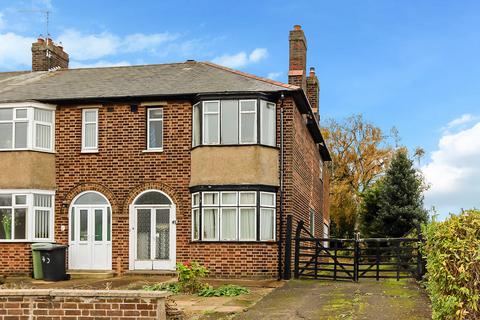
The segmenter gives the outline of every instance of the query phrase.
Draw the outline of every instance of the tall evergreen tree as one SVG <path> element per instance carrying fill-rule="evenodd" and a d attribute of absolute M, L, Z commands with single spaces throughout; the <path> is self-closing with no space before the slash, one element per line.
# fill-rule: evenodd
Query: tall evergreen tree
<path fill-rule="evenodd" d="M 363 216 L 362 223 L 363 229 L 367 232 L 369 236 L 384 237 L 401 237 L 413 229 L 417 224 L 427 222 L 428 218 L 427 212 L 423 207 L 423 194 L 424 188 L 423 179 L 413 165 L 413 160 L 409 159 L 406 149 L 399 149 L 395 153 L 388 169 L 381 181 L 375 188 L 364 194 Z"/>

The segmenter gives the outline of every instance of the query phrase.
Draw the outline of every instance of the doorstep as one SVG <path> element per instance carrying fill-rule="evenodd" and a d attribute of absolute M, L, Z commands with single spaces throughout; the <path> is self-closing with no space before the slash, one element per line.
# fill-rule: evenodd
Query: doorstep
<path fill-rule="evenodd" d="M 105 279 L 112 278 L 115 276 L 115 272 L 108 270 L 67 270 L 67 274 L 70 275 L 70 279 Z"/>
<path fill-rule="evenodd" d="M 177 271 L 173 270 L 127 270 L 129 271 L 125 271 L 125 275 L 137 275 L 156 276 L 170 276 L 175 277 L 178 275 Z"/>

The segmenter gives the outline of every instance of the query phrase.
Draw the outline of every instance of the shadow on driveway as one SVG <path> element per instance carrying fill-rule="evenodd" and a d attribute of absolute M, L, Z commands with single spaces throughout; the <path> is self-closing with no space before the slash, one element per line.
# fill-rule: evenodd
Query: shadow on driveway
<path fill-rule="evenodd" d="M 291 280 L 285 285 L 275 290 L 247 311 L 236 316 L 234 320 L 283 319 L 361 319 L 410 320 L 431 319 L 429 300 L 424 291 L 412 280 L 393 281 L 389 280 L 376 282 L 376 281 L 363 280 L 357 283 L 310 280 Z"/>

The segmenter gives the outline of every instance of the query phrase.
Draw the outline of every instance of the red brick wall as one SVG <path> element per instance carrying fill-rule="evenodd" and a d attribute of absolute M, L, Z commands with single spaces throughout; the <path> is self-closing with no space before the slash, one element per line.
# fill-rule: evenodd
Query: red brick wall
<path fill-rule="evenodd" d="M 29 243 L 0 243 L 0 274 L 17 275 L 25 275 L 30 273 L 32 268 L 32 258 L 31 251 Z"/>
<path fill-rule="evenodd" d="M 104 194 L 112 205 L 112 258 L 113 270 L 123 272 L 128 270 L 129 252 L 129 205 L 138 194 L 147 189 L 158 189 L 167 193 L 176 203 L 177 225 L 177 261 L 196 260 L 208 266 L 214 276 L 237 277 L 241 276 L 264 277 L 276 276 L 277 245 L 273 244 L 237 243 L 191 243 L 191 214 L 189 184 L 190 178 L 191 118 L 191 103 L 185 101 L 170 102 L 164 108 L 164 151 L 160 153 L 144 153 L 146 146 L 146 116 L 144 107 L 139 106 L 137 113 L 130 112 L 130 105 L 103 105 L 99 111 L 99 154 L 81 154 L 81 109 L 75 106 L 58 107 L 56 118 L 56 166 L 57 174 L 56 235 L 57 241 L 68 244 L 67 231 L 60 231 L 63 224 L 68 231 L 68 209 L 72 199 L 82 191 L 95 190 Z M 113 112 L 108 112 L 107 107 L 113 107 Z"/>
<path fill-rule="evenodd" d="M 126 293 L 119 291 L 111 291 L 102 296 L 102 292 L 82 290 L 81 291 L 45 290 L 30 290 L 5 290 L 0 297 L 0 320 L 32 319 L 41 320 L 62 319 L 66 320 L 71 319 L 119 319 L 166 319 L 165 298 L 162 293 L 150 293 L 134 291 Z M 136 292 L 137 296 L 133 296 Z"/>

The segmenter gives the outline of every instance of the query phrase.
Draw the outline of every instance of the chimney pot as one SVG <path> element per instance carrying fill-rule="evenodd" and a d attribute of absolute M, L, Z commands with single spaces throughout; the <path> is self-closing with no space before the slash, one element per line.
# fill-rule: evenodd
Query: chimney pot
<path fill-rule="evenodd" d="M 37 43 L 44 43 L 44 39 L 40 37 L 38 38 L 37 39 Z"/>
<path fill-rule="evenodd" d="M 301 25 L 294 25 L 294 30 L 301 30 L 301 28 L 302 30 Z"/>
<path fill-rule="evenodd" d="M 310 69 L 310 77 L 316 76 L 315 75 L 315 69 L 316 68 L 312 67 Z"/>

